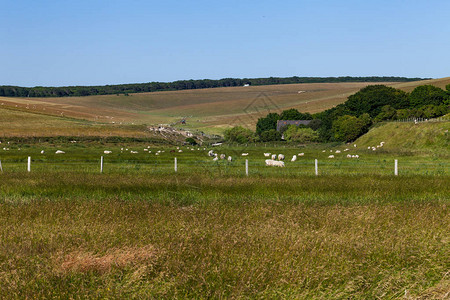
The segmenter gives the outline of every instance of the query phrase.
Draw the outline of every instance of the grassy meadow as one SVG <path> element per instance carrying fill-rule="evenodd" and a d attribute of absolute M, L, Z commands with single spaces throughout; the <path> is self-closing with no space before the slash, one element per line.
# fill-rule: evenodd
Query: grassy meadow
<path fill-rule="evenodd" d="M 10 150 L 0 150 L 3 172 L 0 177 L 0 294 L 6 298 L 316 298 L 323 299 L 372 298 L 441 299 L 449 296 L 450 244 L 450 189 L 448 152 L 396 152 L 388 147 L 374 151 L 351 145 L 286 146 L 282 144 L 271 145 L 223 146 L 213 150 L 232 156 L 234 161 L 213 162 L 202 147 L 181 147 L 142 143 L 117 144 L 97 143 L 25 144 L 2 141 Z M 286 154 L 286 168 L 264 167 L 264 152 Z M 400 176 L 393 176 L 393 160 L 398 158 Z M 314 175 L 314 158 L 319 160 L 319 176 Z M 27 156 L 32 156 L 31 172 L 26 171 Z M 289 162 L 293 154 L 304 153 L 296 162 Z M 104 172 L 100 175 L 100 156 L 104 156 Z M 249 159 L 249 177 L 245 176 L 245 159 Z M 346 158 L 347 154 L 359 154 L 360 159 Z M 178 173 L 174 171 L 174 157 L 178 158 Z M 66 154 L 55 154 L 55 150 L 63 150 Z"/>
<path fill-rule="evenodd" d="M 303 87 L 307 92 L 298 94 L 299 86 L 286 85 L 282 91 L 280 86 L 239 88 L 201 90 L 195 97 L 187 91 L 145 95 L 50 99 L 18 99 L 0 108 L 0 298 L 11 299 L 85 298 L 134 299 L 212 298 L 357 299 L 447 299 L 450 295 L 450 165 L 449 122 L 431 123 L 389 123 L 378 125 L 352 144 L 302 145 L 282 143 L 231 145 L 209 148 L 202 146 L 176 146 L 176 141 L 162 140 L 148 132 L 144 123 L 158 123 L 178 119 L 178 113 L 192 111 L 193 117 L 186 127 L 220 130 L 244 114 L 252 123 L 252 115 L 233 110 L 264 93 L 284 108 L 308 103 L 320 110 L 336 104 L 347 96 L 341 86 Z M 266 167 L 264 153 L 285 154 L 285 168 Z M 214 161 L 206 153 L 211 149 L 234 159 Z M 394 160 L 398 160 L 399 176 L 394 176 Z M 31 172 L 27 171 L 27 157 L 31 157 Z M 315 158 L 318 162 L 319 176 L 315 175 Z M 103 173 L 100 173 L 100 159 L 104 157 Z M 185 107 L 185 99 L 190 99 L 192 108 Z M 404 83 L 404 89 L 411 88 L 415 83 Z M 291 156 L 301 154 L 296 161 L 291 163 Z M 249 174 L 245 174 L 245 161 L 248 160 Z M 347 86 L 348 92 L 359 87 Z M 173 170 L 176 157 L 178 171 Z M 383 141 L 385 145 L 372 150 Z M 1 98 L 2 103 L 13 100 Z M 208 99 L 217 99 L 212 105 Z"/>

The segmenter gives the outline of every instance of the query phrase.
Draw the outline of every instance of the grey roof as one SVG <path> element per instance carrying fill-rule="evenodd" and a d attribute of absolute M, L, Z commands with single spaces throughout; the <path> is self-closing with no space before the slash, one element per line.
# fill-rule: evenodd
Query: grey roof
<path fill-rule="evenodd" d="M 312 121 L 310 120 L 278 120 L 277 123 L 277 131 L 280 131 L 282 127 L 290 125 L 294 125 L 296 126 L 303 125 L 307 125 Z"/>

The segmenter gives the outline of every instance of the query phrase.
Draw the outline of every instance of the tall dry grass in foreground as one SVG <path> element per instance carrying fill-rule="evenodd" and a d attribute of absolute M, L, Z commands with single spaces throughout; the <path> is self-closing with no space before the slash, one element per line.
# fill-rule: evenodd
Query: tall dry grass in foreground
<path fill-rule="evenodd" d="M 449 296 L 450 244 L 449 177 L 414 176 L 408 177 L 375 176 L 363 178 L 348 176 L 289 178 L 211 178 L 204 176 L 164 176 L 149 178 L 118 174 L 74 176 L 49 174 L 3 174 L 0 186 L 0 294 L 6 298 L 310 298 L 444 298 Z"/>

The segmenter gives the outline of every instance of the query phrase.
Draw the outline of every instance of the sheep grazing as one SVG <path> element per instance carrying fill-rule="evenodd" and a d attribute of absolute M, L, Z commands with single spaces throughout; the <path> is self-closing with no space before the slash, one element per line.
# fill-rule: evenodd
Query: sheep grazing
<path fill-rule="evenodd" d="M 325 150 L 322 151 L 323 153 L 327 151 Z"/>
<path fill-rule="evenodd" d="M 218 157 L 216 155 L 213 159 L 213 161 L 217 161 L 218 159 Z"/>
<path fill-rule="evenodd" d="M 148 149 L 146 148 L 144 148 L 143 151 L 148 151 Z"/>
<path fill-rule="evenodd" d="M 283 154 L 279 154 L 278 156 L 278 160 L 281 161 L 285 159 L 285 156 Z"/>
<path fill-rule="evenodd" d="M 276 154 L 273 154 L 271 157 L 272 160 L 276 160 L 277 156 Z"/>
<path fill-rule="evenodd" d="M 215 152 L 214 154 L 213 150 L 209 150 L 208 155 L 208 156 L 213 157 L 215 156 Z"/>
<path fill-rule="evenodd" d="M 329 155 L 328 158 L 332 159 L 333 157 L 334 159 L 334 155 Z"/>
<path fill-rule="evenodd" d="M 285 167 L 285 165 L 283 161 L 279 161 L 270 159 L 266 159 L 268 160 L 265 160 L 266 166 L 272 166 L 281 167 Z"/>
<path fill-rule="evenodd" d="M 345 152 L 350 150 L 348 149 L 347 147 L 344 151 Z"/>
<path fill-rule="evenodd" d="M 184 152 L 180 149 L 180 150 L 177 151 L 180 153 Z"/>
<path fill-rule="evenodd" d="M 356 144 L 353 145 L 356 149 L 357 145 Z"/>
<path fill-rule="evenodd" d="M 137 151 L 133 151 L 133 150 L 129 152 L 132 154 L 137 154 L 139 152 Z M 158 156 L 158 153 L 157 154 Z"/>
<path fill-rule="evenodd" d="M 336 150 L 335 153 L 341 153 L 341 151 L 340 150 Z"/>
<path fill-rule="evenodd" d="M 226 158 L 226 155 L 225 154 L 221 154 L 220 156 L 220 160 L 221 158 L 222 160 Z"/>
<path fill-rule="evenodd" d="M 228 156 L 227 160 L 230 162 L 232 162 L 232 157 L 230 156 Z"/>
<path fill-rule="evenodd" d="M 299 153 L 298 156 L 304 156 L 304 153 Z"/>
<path fill-rule="evenodd" d="M 243 153 L 240 155 L 244 156 L 248 156 L 248 153 Z"/>
<path fill-rule="evenodd" d="M 266 157 L 270 157 L 271 153 L 264 153 L 265 158 Z"/>
<path fill-rule="evenodd" d="M 65 152 L 61 150 L 58 150 L 54 153 L 57 154 L 64 154 Z"/>
<path fill-rule="evenodd" d="M 39 153 L 44 154 L 44 150 L 40 150 L 42 151 Z"/>
<path fill-rule="evenodd" d="M 352 158 L 352 155 L 351 154 L 347 154 L 347 158 Z"/>
<path fill-rule="evenodd" d="M 104 153 L 105 154 L 110 154 L 113 152 L 109 150 L 105 150 Z"/>
<path fill-rule="evenodd" d="M 293 155 L 292 160 L 291 158 L 291 162 L 295 162 L 297 159 L 297 155 Z"/>

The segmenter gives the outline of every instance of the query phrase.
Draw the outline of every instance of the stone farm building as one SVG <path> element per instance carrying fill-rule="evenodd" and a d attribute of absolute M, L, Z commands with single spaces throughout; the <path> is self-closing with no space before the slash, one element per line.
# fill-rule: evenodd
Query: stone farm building
<path fill-rule="evenodd" d="M 278 120 L 277 123 L 277 131 L 280 131 L 283 127 L 291 125 L 299 126 L 300 125 L 307 125 L 312 121 L 310 120 Z"/>

